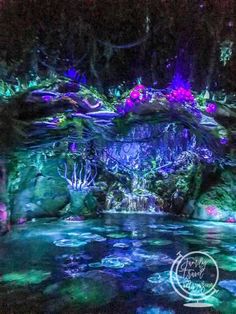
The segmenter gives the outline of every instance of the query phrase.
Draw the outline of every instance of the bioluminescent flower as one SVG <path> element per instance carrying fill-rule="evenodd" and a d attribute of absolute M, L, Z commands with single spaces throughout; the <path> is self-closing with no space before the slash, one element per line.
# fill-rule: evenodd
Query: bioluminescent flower
<path fill-rule="evenodd" d="M 78 144 L 75 142 L 71 143 L 69 143 L 69 150 L 71 153 L 75 153 L 78 152 Z"/>
<path fill-rule="evenodd" d="M 139 99 L 141 94 L 140 93 L 138 90 L 134 89 L 132 92 L 131 90 L 130 97 L 132 100 L 136 100 Z"/>
<path fill-rule="evenodd" d="M 75 69 L 75 68 L 71 67 L 73 68 L 69 68 L 65 73 L 64 71 L 64 76 L 71 79 L 72 80 L 76 81 L 81 84 L 86 84 L 87 80 L 85 75 L 80 73 L 80 71 Z"/>
<path fill-rule="evenodd" d="M 134 90 L 141 91 L 145 90 L 145 86 L 141 84 L 139 84 L 135 86 L 134 89 Z"/>
<path fill-rule="evenodd" d="M 214 103 L 209 103 L 208 105 L 207 103 L 206 112 L 210 114 L 211 114 L 216 112 L 217 110 L 217 105 Z"/>
<path fill-rule="evenodd" d="M 227 222 L 231 223 L 235 223 L 236 221 L 236 219 L 233 217 L 229 217 L 227 220 Z"/>
<path fill-rule="evenodd" d="M 228 144 L 229 140 L 227 139 L 229 138 L 224 137 L 220 138 L 220 144 L 224 145 Z"/>
<path fill-rule="evenodd" d="M 205 208 L 205 209 L 208 215 L 212 216 L 216 216 L 218 212 L 217 209 L 218 208 L 212 205 L 210 205 Z"/>
<path fill-rule="evenodd" d="M 187 139 L 189 136 L 189 130 L 185 128 L 184 130 L 183 128 L 182 134 L 183 138 Z"/>
<path fill-rule="evenodd" d="M 134 103 L 131 98 L 127 98 L 125 102 L 125 108 L 129 109 L 133 108 L 134 104 Z"/>
<path fill-rule="evenodd" d="M 53 100 L 53 96 L 45 95 L 46 96 L 42 96 L 42 100 L 45 102 L 49 102 Z"/>
<path fill-rule="evenodd" d="M 186 89 L 182 87 L 175 89 L 170 92 L 166 97 L 167 100 L 171 103 L 191 103 L 193 104 L 195 99 L 191 92 L 191 90 Z"/>

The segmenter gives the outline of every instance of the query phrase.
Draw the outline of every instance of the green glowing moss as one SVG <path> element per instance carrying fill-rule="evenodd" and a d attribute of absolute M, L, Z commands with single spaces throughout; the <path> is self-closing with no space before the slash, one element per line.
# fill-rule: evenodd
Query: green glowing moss
<path fill-rule="evenodd" d="M 7 283 L 11 283 L 18 286 L 23 286 L 35 284 L 39 284 L 43 281 L 44 281 L 50 277 L 50 272 L 47 272 L 39 270 L 29 270 L 31 271 L 23 272 L 16 272 L 10 273 L 3 275 L 0 279 L 0 281 Z"/>
<path fill-rule="evenodd" d="M 0 80 L 0 98 L 6 100 L 9 98 L 13 97 L 18 94 L 23 93 L 29 90 L 37 89 L 46 88 L 55 83 L 57 83 L 61 81 L 61 79 L 55 74 L 51 74 L 48 78 L 44 79 L 37 76 L 34 77 L 29 80 L 21 80 L 17 78 L 16 79 L 17 83 L 13 84 L 9 84 L 7 83 L 2 80 Z M 66 81 L 66 78 L 62 80 Z"/>
<path fill-rule="evenodd" d="M 90 308 L 93 307 L 93 308 L 101 306 L 107 304 L 116 296 L 117 292 L 116 286 L 111 278 L 105 274 L 101 272 L 92 271 L 90 275 L 75 279 L 64 282 L 60 290 L 60 294 L 63 299 L 67 302 L 72 303 L 79 306 L 85 306 Z M 94 278 L 91 277 L 94 276 Z"/>

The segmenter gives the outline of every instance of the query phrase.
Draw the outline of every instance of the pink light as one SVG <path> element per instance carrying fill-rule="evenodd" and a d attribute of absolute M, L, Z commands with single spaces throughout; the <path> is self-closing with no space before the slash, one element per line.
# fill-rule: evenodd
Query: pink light
<path fill-rule="evenodd" d="M 137 90 L 133 90 L 130 94 L 131 99 L 133 100 L 137 100 L 140 96 L 140 92 Z"/>
<path fill-rule="evenodd" d="M 208 215 L 212 216 L 216 216 L 218 212 L 217 209 L 218 208 L 212 205 L 209 206 L 208 205 L 205 209 Z"/>
<path fill-rule="evenodd" d="M 145 88 L 145 86 L 141 84 L 139 84 L 135 86 L 134 89 L 135 90 L 139 91 L 143 91 Z"/>

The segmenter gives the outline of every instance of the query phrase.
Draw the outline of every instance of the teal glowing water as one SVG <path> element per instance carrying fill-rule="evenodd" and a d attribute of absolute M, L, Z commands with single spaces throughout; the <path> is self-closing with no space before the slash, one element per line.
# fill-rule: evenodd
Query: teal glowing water
<path fill-rule="evenodd" d="M 185 301 L 176 294 L 169 281 L 169 273 L 171 265 L 179 250 L 183 254 L 196 250 L 208 252 L 217 262 L 220 269 L 219 290 L 210 301 L 215 305 L 211 313 L 234 313 L 236 309 L 235 295 L 236 291 L 236 247 L 234 242 L 236 231 L 234 224 L 178 220 L 162 216 L 142 215 L 123 215 L 113 214 L 97 219 L 78 222 L 71 222 L 47 220 L 41 220 L 14 227 L 11 232 L 0 238 L 0 313 L 155 313 L 191 313 L 192 309 L 182 308 Z M 197 313 L 209 313 L 203 309 Z"/>

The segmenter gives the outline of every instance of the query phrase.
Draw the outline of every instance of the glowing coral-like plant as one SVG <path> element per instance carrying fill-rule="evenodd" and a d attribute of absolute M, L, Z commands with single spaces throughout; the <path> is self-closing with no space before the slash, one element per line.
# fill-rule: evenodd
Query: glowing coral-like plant
<path fill-rule="evenodd" d="M 69 185 L 70 188 L 75 191 L 82 191 L 86 190 L 90 188 L 94 185 L 94 180 L 97 174 L 97 169 L 96 165 L 92 165 L 91 161 L 90 160 L 87 160 L 83 161 L 79 161 L 81 162 L 74 161 L 72 165 L 73 166 L 68 166 L 68 162 L 64 162 L 61 170 L 58 166 L 58 173 L 62 178 L 66 180 Z"/>

